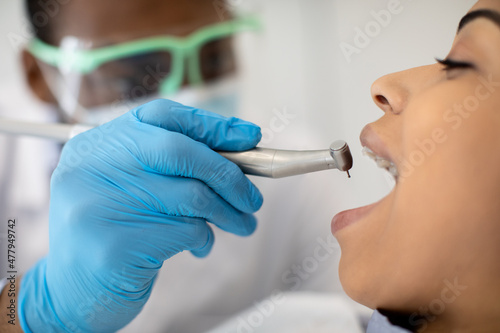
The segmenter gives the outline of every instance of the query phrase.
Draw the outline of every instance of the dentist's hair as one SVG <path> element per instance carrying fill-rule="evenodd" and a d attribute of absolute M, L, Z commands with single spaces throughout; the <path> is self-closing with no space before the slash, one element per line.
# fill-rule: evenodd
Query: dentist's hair
<path fill-rule="evenodd" d="M 52 29 L 53 23 L 56 17 L 60 14 L 62 6 L 58 1 L 52 0 L 26 0 L 25 3 L 26 14 L 35 37 L 49 44 L 55 44 L 56 42 L 53 38 Z"/>

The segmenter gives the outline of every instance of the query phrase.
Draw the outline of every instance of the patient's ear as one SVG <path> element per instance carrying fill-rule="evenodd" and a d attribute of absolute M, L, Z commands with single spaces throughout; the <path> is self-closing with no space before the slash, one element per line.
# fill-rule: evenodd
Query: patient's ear
<path fill-rule="evenodd" d="M 43 75 L 38 63 L 33 55 L 24 49 L 21 53 L 21 58 L 22 66 L 24 73 L 25 79 L 28 86 L 34 95 L 42 101 L 51 104 L 57 104 L 56 100 L 50 90 Z"/>

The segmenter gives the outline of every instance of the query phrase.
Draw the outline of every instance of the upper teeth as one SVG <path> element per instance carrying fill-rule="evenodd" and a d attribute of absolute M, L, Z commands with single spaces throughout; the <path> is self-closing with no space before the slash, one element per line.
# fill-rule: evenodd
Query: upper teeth
<path fill-rule="evenodd" d="M 366 156 L 370 157 L 372 159 L 376 162 L 377 166 L 387 170 L 393 177 L 397 178 L 398 176 L 398 171 L 395 165 L 392 161 L 386 159 L 378 156 L 370 149 L 366 147 L 363 147 L 362 153 Z"/>

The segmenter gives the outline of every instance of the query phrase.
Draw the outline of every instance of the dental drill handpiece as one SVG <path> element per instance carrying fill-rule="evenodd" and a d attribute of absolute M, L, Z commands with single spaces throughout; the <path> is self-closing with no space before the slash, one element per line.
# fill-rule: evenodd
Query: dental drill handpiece
<path fill-rule="evenodd" d="M 234 163 L 238 165 L 245 174 L 273 178 L 280 178 L 336 168 L 341 171 L 345 171 L 350 178 L 349 170 L 352 168 L 353 160 L 349 147 L 346 142 L 339 140 L 332 143 L 329 149 L 325 150 L 303 151 L 278 150 L 265 148 L 256 148 L 242 152 L 217 152 Z"/>
<path fill-rule="evenodd" d="M 347 173 L 350 178 L 349 171 L 352 167 L 353 161 L 349 147 L 346 142 L 338 140 L 331 144 L 330 148 L 325 150 L 301 151 L 278 150 L 266 148 L 256 148 L 241 152 L 223 152 L 219 151 L 217 152 L 237 165 L 238 165 L 245 174 L 253 175 L 271 178 L 280 178 L 336 168 Z M 4 119 L 0 119 L 0 132 L 11 134 L 32 136 L 56 140 L 61 142 L 65 142 L 75 136 L 92 128 L 91 126 L 82 125 L 33 123 Z"/>

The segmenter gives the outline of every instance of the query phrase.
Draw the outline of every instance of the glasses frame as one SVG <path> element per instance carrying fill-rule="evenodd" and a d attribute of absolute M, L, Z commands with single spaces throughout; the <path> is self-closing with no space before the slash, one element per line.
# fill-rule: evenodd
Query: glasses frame
<path fill-rule="evenodd" d="M 181 87 L 186 69 L 189 83 L 193 85 L 201 84 L 203 81 L 200 68 L 199 53 L 202 46 L 211 41 L 230 36 L 240 32 L 249 31 L 256 31 L 262 28 L 260 21 L 253 15 L 211 25 L 200 29 L 185 37 L 165 36 L 157 36 L 89 50 L 66 49 L 50 45 L 37 38 L 32 39 L 28 45 L 27 50 L 36 58 L 50 65 L 68 72 L 78 73 L 83 75 L 89 74 L 104 64 L 119 59 L 156 51 L 169 51 L 172 56 L 172 70 L 160 86 L 160 93 L 167 95 L 173 94 Z"/>

